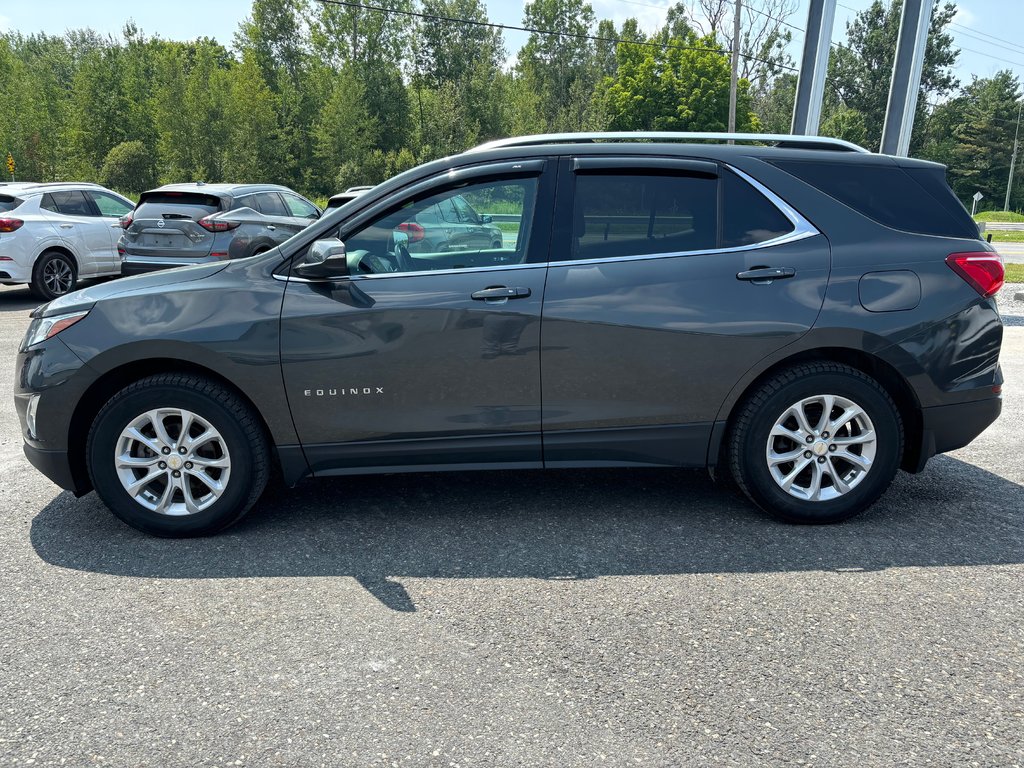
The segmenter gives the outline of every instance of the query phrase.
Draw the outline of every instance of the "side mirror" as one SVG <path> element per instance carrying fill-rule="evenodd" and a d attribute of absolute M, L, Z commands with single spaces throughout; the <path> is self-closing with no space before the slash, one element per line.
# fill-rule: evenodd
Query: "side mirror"
<path fill-rule="evenodd" d="M 325 280 L 341 278 L 349 275 L 347 252 L 344 244 L 339 238 L 316 240 L 311 246 L 303 262 L 293 268 L 293 272 L 298 276 L 310 279 L 321 279 Z"/>
<path fill-rule="evenodd" d="M 480 220 L 482 224 L 491 224 L 493 220 L 491 215 L 484 214 L 480 216 Z"/>

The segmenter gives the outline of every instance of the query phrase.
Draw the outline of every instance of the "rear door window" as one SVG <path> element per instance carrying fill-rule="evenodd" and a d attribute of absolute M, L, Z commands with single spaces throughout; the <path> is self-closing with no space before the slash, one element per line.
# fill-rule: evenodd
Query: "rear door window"
<path fill-rule="evenodd" d="M 611 258 L 706 250 L 717 248 L 717 218 L 718 180 L 714 176 L 677 174 L 599 172 L 577 174 L 574 204 L 572 257 L 576 259 Z"/>
<path fill-rule="evenodd" d="M 734 248 L 756 244 L 772 240 L 792 232 L 795 228 L 791 221 L 771 202 L 760 192 L 733 172 L 729 171 L 722 174 L 723 196 L 723 236 L 721 248 Z"/>
<path fill-rule="evenodd" d="M 46 210 L 70 216 L 97 216 L 98 212 L 82 191 L 55 191 L 44 195 L 40 207 Z"/>
<path fill-rule="evenodd" d="M 221 209 L 221 200 L 216 196 L 198 193 L 169 191 L 159 191 L 150 193 L 144 193 L 136 210 L 135 219 L 185 218 L 197 221 Z"/>
<path fill-rule="evenodd" d="M 262 213 L 266 215 L 287 217 L 291 215 L 285 207 L 280 196 L 275 192 L 262 192 L 253 194 L 251 198 L 255 203 L 255 207 Z"/>

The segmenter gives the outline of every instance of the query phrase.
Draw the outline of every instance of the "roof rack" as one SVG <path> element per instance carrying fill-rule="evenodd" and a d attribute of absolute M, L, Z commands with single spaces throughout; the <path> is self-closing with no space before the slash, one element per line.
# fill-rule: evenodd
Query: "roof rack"
<path fill-rule="evenodd" d="M 850 142 L 827 137 L 784 134 L 708 132 L 590 132 L 586 133 L 563 133 L 541 134 L 494 140 L 466 151 L 475 152 L 501 148 L 550 144 L 561 144 L 607 142 L 687 142 L 698 141 L 771 143 L 780 147 L 869 153 L 866 149 Z"/>
<path fill-rule="evenodd" d="M 59 182 L 8 182 L 9 185 L 18 186 L 28 189 L 56 187 L 61 186 L 84 186 L 101 188 L 102 185 L 92 182 L 64 181 Z"/>

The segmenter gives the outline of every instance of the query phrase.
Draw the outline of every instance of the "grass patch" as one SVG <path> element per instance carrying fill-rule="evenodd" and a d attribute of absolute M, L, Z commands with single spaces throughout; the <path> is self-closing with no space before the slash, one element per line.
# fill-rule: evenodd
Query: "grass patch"
<path fill-rule="evenodd" d="M 984 222 L 1024 223 L 1024 215 L 1016 212 L 992 211 L 987 211 L 978 214 L 974 217 L 976 221 Z"/>
<path fill-rule="evenodd" d="M 1010 283 L 1024 283 L 1024 264 L 1009 263 L 1005 265 L 1005 282 Z"/>
<path fill-rule="evenodd" d="M 985 239 L 990 233 L 992 236 L 992 243 L 1005 242 L 1024 242 L 1024 232 L 1010 231 L 989 231 L 984 233 Z"/>

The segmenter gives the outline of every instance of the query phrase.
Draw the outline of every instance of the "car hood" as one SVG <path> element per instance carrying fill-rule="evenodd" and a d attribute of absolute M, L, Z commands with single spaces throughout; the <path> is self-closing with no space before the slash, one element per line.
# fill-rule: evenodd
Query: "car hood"
<path fill-rule="evenodd" d="M 109 281 L 69 293 L 37 308 L 31 317 L 45 317 L 73 312 L 90 308 L 99 301 L 128 293 L 139 294 L 210 277 L 225 269 L 229 262 L 199 264 L 192 266 L 160 271 Z"/>

